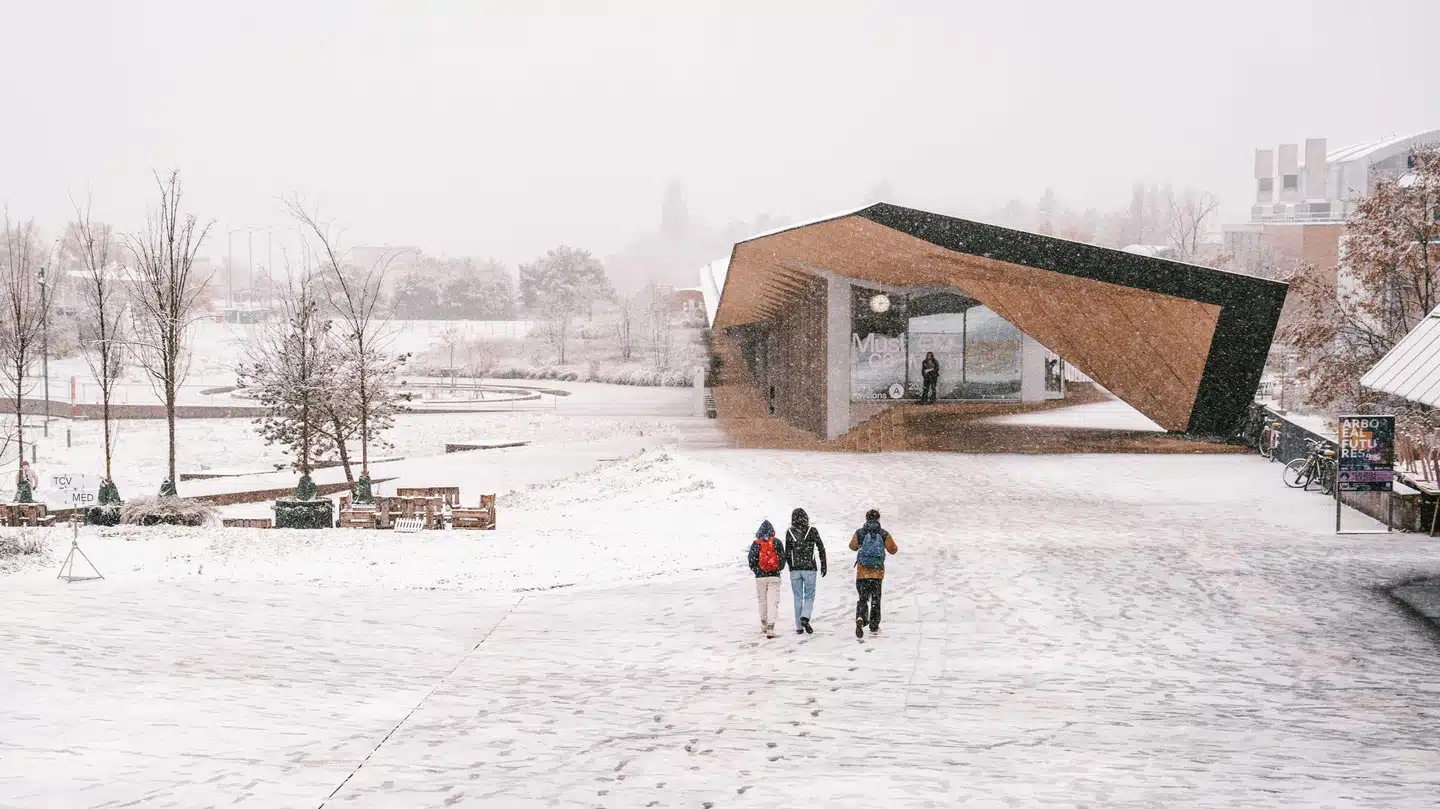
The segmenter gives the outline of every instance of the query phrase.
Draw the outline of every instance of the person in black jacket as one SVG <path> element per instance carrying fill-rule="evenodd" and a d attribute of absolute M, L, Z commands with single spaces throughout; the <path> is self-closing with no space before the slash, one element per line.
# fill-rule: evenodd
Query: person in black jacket
<path fill-rule="evenodd" d="M 921 370 L 923 385 L 920 403 L 935 403 L 940 366 L 933 353 L 928 351 L 925 358 L 922 362 Z"/>
<path fill-rule="evenodd" d="M 787 552 L 783 542 L 776 537 L 771 521 L 764 520 L 757 531 L 748 553 L 748 564 L 755 577 L 757 600 L 762 631 L 769 638 L 775 638 L 775 623 L 777 619 L 780 588 L 780 575 L 786 564 Z"/>
<path fill-rule="evenodd" d="M 791 570 L 790 579 L 792 587 L 797 634 L 814 633 L 810 621 L 816 592 L 817 578 L 817 553 L 819 577 L 827 574 L 827 562 L 825 548 L 818 531 L 809 522 L 808 516 L 804 509 L 798 508 L 792 512 L 792 521 L 786 535 L 787 561 Z"/>

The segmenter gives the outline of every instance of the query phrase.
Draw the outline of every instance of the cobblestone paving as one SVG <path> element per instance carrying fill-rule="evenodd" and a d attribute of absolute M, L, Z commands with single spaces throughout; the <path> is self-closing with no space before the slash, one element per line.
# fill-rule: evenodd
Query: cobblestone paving
<path fill-rule="evenodd" d="M 723 452 L 710 459 L 772 491 L 796 491 L 828 540 L 833 566 L 820 588 L 815 636 L 762 639 L 755 627 L 753 590 L 745 571 L 659 576 L 626 586 L 499 595 L 236 585 L 0 586 L 5 652 L 0 673 L 0 806 L 689 807 L 887 806 L 1433 807 L 1440 782 L 1440 652 L 1432 635 L 1389 603 L 1379 587 L 1440 567 L 1440 543 L 1417 535 L 1337 537 L 1323 498 L 1280 490 L 1277 467 L 1244 457 L 983 458 Z M 870 504 L 881 508 L 900 545 L 886 582 L 884 635 L 857 643 L 849 625 L 853 592 L 841 525 Z M 630 526 L 645 542 L 617 537 L 617 552 L 645 552 L 684 526 Z M 780 628 L 790 629 L 787 589 Z"/>

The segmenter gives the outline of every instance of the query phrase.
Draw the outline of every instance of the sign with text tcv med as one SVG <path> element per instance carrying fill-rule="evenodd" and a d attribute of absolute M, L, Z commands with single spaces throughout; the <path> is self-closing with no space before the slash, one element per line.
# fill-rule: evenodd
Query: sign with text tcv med
<path fill-rule="evenodd" d="M 88 475 L 62 472 L 44 475 L 40 480 L 40 486 L 35 499 L 43 501 L 49 508 L 83 508 L 96 505 L 98 501 L 99 478 Z"/>

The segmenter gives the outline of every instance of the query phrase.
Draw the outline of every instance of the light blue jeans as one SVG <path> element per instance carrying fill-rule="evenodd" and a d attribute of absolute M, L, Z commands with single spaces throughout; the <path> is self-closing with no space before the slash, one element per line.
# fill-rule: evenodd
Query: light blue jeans
<path fill-rule="evenodd" d="M 801 618 L 810 618 L 812 612 L 816 591 L 818 572 L 813 570 L 792 570 L 790 572 L 790 579 L 792 587 L 796 629 L 801 629 Z"/>

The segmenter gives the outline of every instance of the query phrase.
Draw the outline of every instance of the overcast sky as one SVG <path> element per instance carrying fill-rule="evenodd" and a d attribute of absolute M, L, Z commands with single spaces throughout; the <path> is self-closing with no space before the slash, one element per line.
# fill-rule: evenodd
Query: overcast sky
<path fill-rule="evenodd" d="M 1249 204 L 1253 148 L 1326 135 L 1332 146 L 1440 127 L 1440 64 L 1433 59 L 1440 4 L 1437 0 L 1126 2 L 702 2 L 611 3 L 303 0 L 271 2 L 0 0 L 0 204 L 53 230 L 68 217 L 71 197 L 93 196 L 96 213 L 130 229 L 150 202 L 152 169 L 180 168 L 193 211 L 219 222 L 210 254 L 223 255 L 226 228 L 287 225 L 277 199 L 298 192 L 345 228 L 348 243 L 418 245 L 428 252 L 524 260 L 562 242 L 608 253 L 656 224 L 664 186 L 681 180 L 693 214 L 715 223 L 765 212 L 803 219 L 851 205 L 876 181 L 888 177 L 898 202 L 954 213 L 1039 197 L 1047 186 L 1072 205 L 1122 207 L 1137 178 L 1198 185 L 1219 193 L 1233 214 Z"/>

